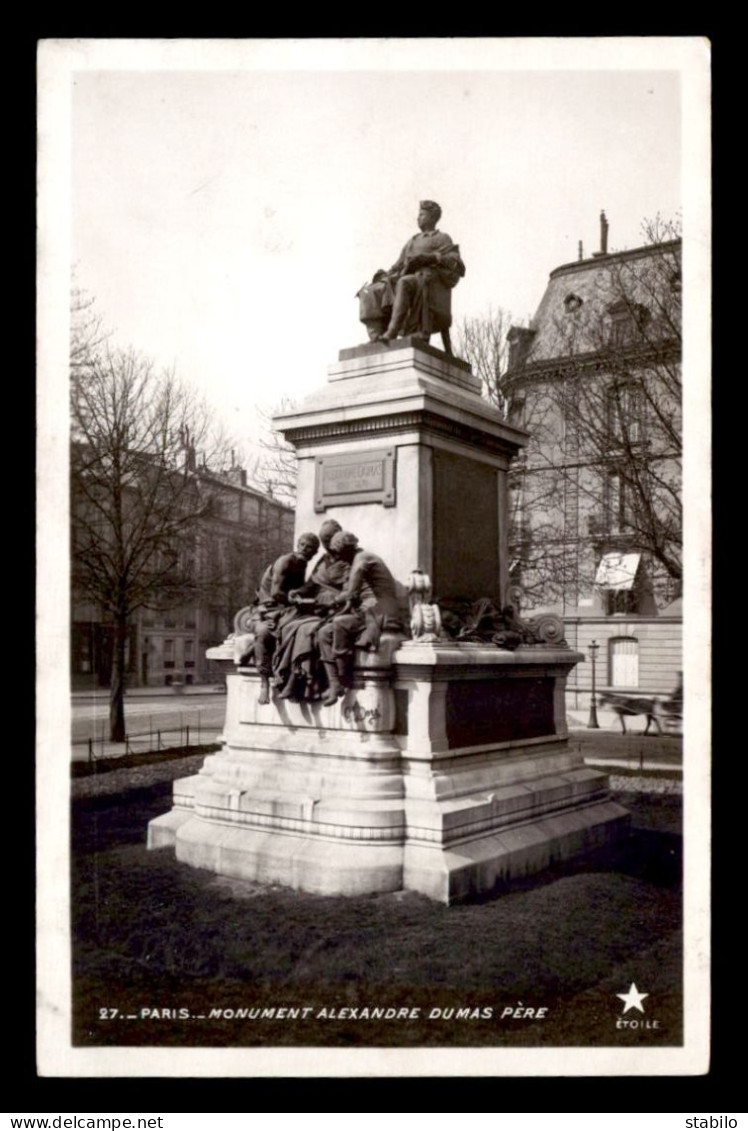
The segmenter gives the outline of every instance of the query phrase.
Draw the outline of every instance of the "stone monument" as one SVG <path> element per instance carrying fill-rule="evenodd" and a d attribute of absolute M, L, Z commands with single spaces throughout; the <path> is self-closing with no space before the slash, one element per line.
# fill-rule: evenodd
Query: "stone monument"
<path fill-rule="evenodd" d="M 480 396 L 480 382 L 466 363 L 430 346 L 422 304 L 432 280 L 422 278 L 405 288 L 410 312 L 363 345 L 341 351 L 324 387 L 275 422 L 300 458 L 295 537 L 333 519 L 390 566 L 406 631 L 383 630 L 376 650 L 356 648 L 351 686 L 341 695 L 295 702 L 274 691 L 264 703 L 260 674 L 231 642 L 208 653 L 227 669 L 227 711 L 220 752 L 207 758 L 199 774 L 174 782 L 173 809 L 149 824 L 149 847 L 174 846 L 179 860 L 223 874 L 340 896 L 413 889 L 448 904 L 610 841 L 628 830 L 629 816 L 609 795 L 606 775 L 589 769 L 567 743 L 565 679 L 582 656 L 569 650 L 556 617 L 528 625 L 514 617 L 507 602 L 507 469 L 528 438 Z M 490 633 L 445 633 L 443 608 L 484 599 Z M 398 335 L 421 303 L 418 334 Z M 433 266 L 411 259 L 410 276 Z"/>

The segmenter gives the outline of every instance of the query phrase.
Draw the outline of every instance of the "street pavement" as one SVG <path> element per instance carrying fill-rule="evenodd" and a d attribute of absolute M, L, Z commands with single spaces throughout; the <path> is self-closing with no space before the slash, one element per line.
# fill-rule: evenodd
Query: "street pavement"
<path fill-rule="evenodd" d="M 581 753 L 587 765 L 608 770 L 625 769 L 640 772 L 669 772 L 682 773 L 682 738 L 677 735 L 644 734 L 639 730 L 623 735 L 619 726 L 589 730 L 585 728 L 574 728 L 571 723 L 569 733 L 569 743 L 571 748 Z"/>
<path fill-rule="evenodd" d="M 181 693 L 155 688 L 127 692 L 125 699 L 125 719 L 129 744 L 108 742 L 109 702 L 108 692 L 76 692 L 72 698 L 72 761 L 89 760 L 89 739 L 94 758 L 117 757 L 129 751 L 139 753 L 154 749 L 162 748 L 214 742 L 222 729 L 225 716 L 226 695 L 205 688 L 185 689 Z"/>
<path fill-rule="evenodd" d="M 567 721 L 570 745 L 579 749 L 588 765 L 608 769 L 623 768 L 641 771 L 655 771 L 662 770 L 682 772 L 682 756 L 683 740 L 681 735 L 676 733 L 659 734 L 653 725 L 646 735 L 646 716 L 628 717 L 626 721 L 627 734 L 622 733 L 620 721 L 615 713 L 606 709 L 597 708 L 598 729 L 588 727 L 589 711 L 567 709 Z"/>

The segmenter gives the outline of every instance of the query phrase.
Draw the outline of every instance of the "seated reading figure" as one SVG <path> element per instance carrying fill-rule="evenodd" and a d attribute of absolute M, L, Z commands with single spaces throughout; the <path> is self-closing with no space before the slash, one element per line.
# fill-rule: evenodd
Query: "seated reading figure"
<path fill-rule="evenodd" d="M 251 654 L 261 678 L 259 704 L 269 703 L 269 682 L 272 671 L 273 656 L 278 641 L 279 625 L 284 613 L 289 608 L 289 593 L 303 586 L 308 564 L 318 551 L 319 539 L 315 533 L 304 533 L 298 538 L 297 551 L 281 556 L 265 570 L 259 588 L 249 629 L 255 635 Z"/>
<path fill-rule="evenodd" d="M 313 597 L 318 605 L 332 605 L 346 585 L 351 565 L 333 552 L 331 546 L 334 536 L 342 530 L 340 523 L 333 519 L 323 521 L 319 531 L 319 539 L 325 552 L 317 561 L 308 582 L 291 596 L 292 601 L 294 597 L 303 598 Z"/>
<path fill-rule="evenodd" d="M 298 700 L 315 698 L 324 682 L 318 666 L 317 631 L 336 606 L 336 601 L 347 582 L 350 566 L 331 551 L 331 540 L 342 528 L 334 518 L 324 521 L 318 534 L 325 552 L 316 562 L 310 578 L 300 587 L 289 592 L 290 607 L 281 617 L 277 629 L 278 641 L 273 658 L 274 685 L 279 688 L 278 698 Z"/>
<path fill-rule="evenodd" d="M 328 690 L 322 702 L 331 706 L 351 685 L 353 652 L 356 645 L 376 650 L 382 630 L 402 630 L 394 576 L 382 559 L 375 554 L 360 548 L 356 535 L 342 531 L 334 535 L 331 544 L 332 553 L 351 566 L 347 584 L 335 603 L 340 609 L 320 629 L 317 636 L 320 655 L 327 674 Z"/>
<path fill-rule="evenodd" d="M 458 247 L 447 234 L 437 230 L 436 225 L 441 215 L 441 207 L 433 201 L 421 201 L 418 217 L 419 232 L 408 241 L 395 264 L 388 271 L 378 270 L 371 283 L 365 284 L 358 293 L 360 304 L 359 318 L 366 324 L 370 339 L 389 341 L 406 334 L 427 341 L 432 333 L 441 332 L 445 351 L 451 355 L 449 328 L 451 324 L 451 290 L 466 272 Z"/>

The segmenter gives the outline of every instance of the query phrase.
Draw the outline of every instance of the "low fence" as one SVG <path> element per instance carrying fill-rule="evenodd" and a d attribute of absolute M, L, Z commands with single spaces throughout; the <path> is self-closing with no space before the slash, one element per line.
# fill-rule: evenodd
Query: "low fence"
<path fill-rule="evenodd" d="M 215 741 L 217 732 L 221 728 L 214 723 L 203 723 L 199 713 L 188 723 L 181 723 L 175 726 L 155 727 L 150 719 L 148 729 L 132 733 L 126 733 L 124 742 L 116 743 L 104 738 L 103 730 L 100 736 L 90 736 L 72 742 L 73 751 L 79 751 L 77 760 L 81 760 L 84 750 L 89 762 L 104 758 L 119 757 L 123 755 L 154 753 L 171 749 L 194 746 L 198 747 Z"/>

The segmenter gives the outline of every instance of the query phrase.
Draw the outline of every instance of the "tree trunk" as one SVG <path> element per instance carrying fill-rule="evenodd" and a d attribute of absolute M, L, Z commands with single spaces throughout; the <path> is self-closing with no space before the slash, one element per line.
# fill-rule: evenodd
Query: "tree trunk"
<path fill-rule="evenodd" d="M 125 742 L 125 735 L 124 695 L 125 685 L 125 656 L 128 627 L 126 615 L 118 615 L 115 622 L 112 667 L 110 690 L 110 740 L 114 742 Z"/>

